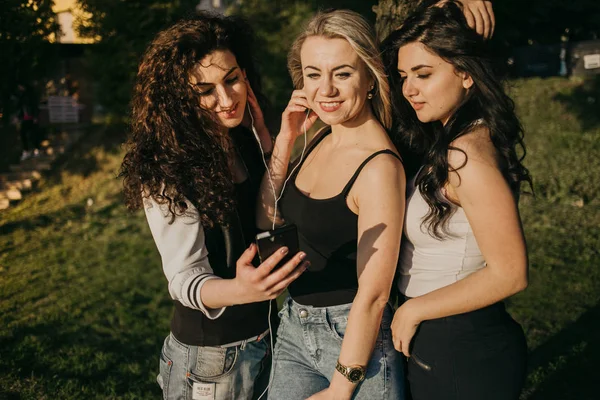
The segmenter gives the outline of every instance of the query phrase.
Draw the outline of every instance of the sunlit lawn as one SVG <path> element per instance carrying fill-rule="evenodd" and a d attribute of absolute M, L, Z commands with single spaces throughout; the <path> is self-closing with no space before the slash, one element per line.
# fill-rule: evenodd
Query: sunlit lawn
<path fill-rule="evenodd" d="M 157 399 L 161 396 L 154 379 L 158 369 L 158 353 L 168 328 L 171 306 L 157 253 L 142 213 L 128 213 L 122 203 L 119 181 L 115 177 L 123 153 L 119 145 L 123 138 L 125 127 L 111 126 L 92 129 L 58 170 L 46 176 L 32 194 L 28 194 L 19 205 L 0 214 L 0 399 Z M 510 300 L 510 310 L 526 331 L 530 347 L 530 373 L 524 398 L 538 400 L 597 399 L 597 363 L 600 359 L 600 283 L 599 255 L 600 239 L 600 93 L 599 80 L 583 81 L 558 79 L 515 81 L 513 91 L 527 134 L 528 154 L 526 163 L 536 180 L 537 198 L 524 197 L 520 204 L 530 250 L 531 283 L 527 291 Z"/>

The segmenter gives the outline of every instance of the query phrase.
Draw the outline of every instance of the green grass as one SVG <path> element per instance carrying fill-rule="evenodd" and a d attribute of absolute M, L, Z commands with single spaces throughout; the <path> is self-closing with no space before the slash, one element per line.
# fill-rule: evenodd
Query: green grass
<path fill-rule="evenodd" d="M 154 379 L 158 369 L 158 353 L 168 329 L 171 307 L 158 255 L 142 213 L 129 213 L 122 204 L 119 181 L 115 177 L 123 154 L 119 145 L 125 135 L 123 125 L 93 128 L 60 168 L 44 178 L 37 188 L 15 207 L 0 214 L 0 399 L 157 399 L 161 396 Z M 600 218 L 600 80 L 531 79 L 513 82 L 512 91 L 525 127 L 528 152 L 526 163 L 535 179 L 537 197 L 522 198 L 521 209 L 530 251 L 531 281 L 528 290 L 510 300 L 510 310 L 526 331 L 530 348 L 530 373 L 523 399 L 536 400 L 596 399 L 597 374 L 595 366 L 600 357 L 600 272 L 599 268 Z"/>
<path fill-rule="evenodd" d="M 61 170 L 46 178 L 37 189 L 37 193 L 28 195 L 17 207 L 1 214 L 0 269 L 0 399 L 114 399 L 119 398 L 138 399 L 159 398 L 159 391 L 153 380 L 158 366 L 156 354 L 167 331 L 170 307 L 158 256 L 142 213 L 130 214 L 122 204 L 119 181 L 115 177 L 122 155 L 118 144 L 122 139 L 123 127 L 91 131 Z"/>
<path fill-rule="evenodd" d="M 536 79 L 516 82 L 512 92 L 525 128 L 528 151 L 526 163 L 535 180 L 536 198 L 526 197 L 521 200 L 521 211 L 530 253 L 530 287 L 524 292 L 511 299 L 510 308 L 516 319 L 524 325 L 530 349 L 528 385 L 523 397 L 531 400 L 597 399 L 597 363 L 600 359 L 600 83 L 599 77 L 590 80 Z"/>

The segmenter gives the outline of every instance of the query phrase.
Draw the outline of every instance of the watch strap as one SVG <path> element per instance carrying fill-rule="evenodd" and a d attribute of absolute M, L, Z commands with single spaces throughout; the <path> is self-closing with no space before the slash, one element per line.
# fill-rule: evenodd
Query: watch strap
<path fill-rule="evenodd" d="M 338 359 L 336 366 L 336 370 L 342 374 L 346 379 L 352 383 L 358 383 L 365 379 L 366 374 L 366 370 L 365 366 L 355 365 L 348 366 L 341 364 Z M 358 377 L 352 376 L 354 375 L 358 375 Z"/>

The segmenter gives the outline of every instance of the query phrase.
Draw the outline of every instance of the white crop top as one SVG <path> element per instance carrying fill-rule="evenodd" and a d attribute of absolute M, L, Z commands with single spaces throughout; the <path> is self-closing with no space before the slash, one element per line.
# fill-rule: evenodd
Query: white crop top
<path fill-rule="evenodd" d="M 398 284 L 400 292 L 409 297 L 417 297 L 451 284 L 466 277 L 472 273 L 485 267 L 486 264 L 463 209 L 459 206 L 448 222 L 448 230 L 454 236 L 447 236 L 439 240 L 429 234 L 427 230 L 427 224 L 422 226 L 422 222 L 428 211 L 429 207 L 415 183 L 416 177 L 407 184 L 408 197 L 406 204 L 406 210 L 404 230 L 404 237 L 400 253 L 400 273 Z"/>

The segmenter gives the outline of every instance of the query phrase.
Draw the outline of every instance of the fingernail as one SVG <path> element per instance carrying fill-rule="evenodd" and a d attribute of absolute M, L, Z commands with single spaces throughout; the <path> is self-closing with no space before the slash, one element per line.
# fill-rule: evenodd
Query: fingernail
<path fill-rule="evenodd" d="M 281 254 L 285 254 L 284 255 L 288 253 L 289 249 L 286 247 L 282 247 L 280 250 Z"/>
<path fill-rule="evenodd" d="M 304 270 L 305 271 L 309 268 L 311 264 L 310 261 L 306 261 L 305 263 Z"/>
<path fill-rule="evenodd" d="M 300 260 L 304 260 L 306 257 L 306 253 L 302 252 L 299 256 Z"/>

